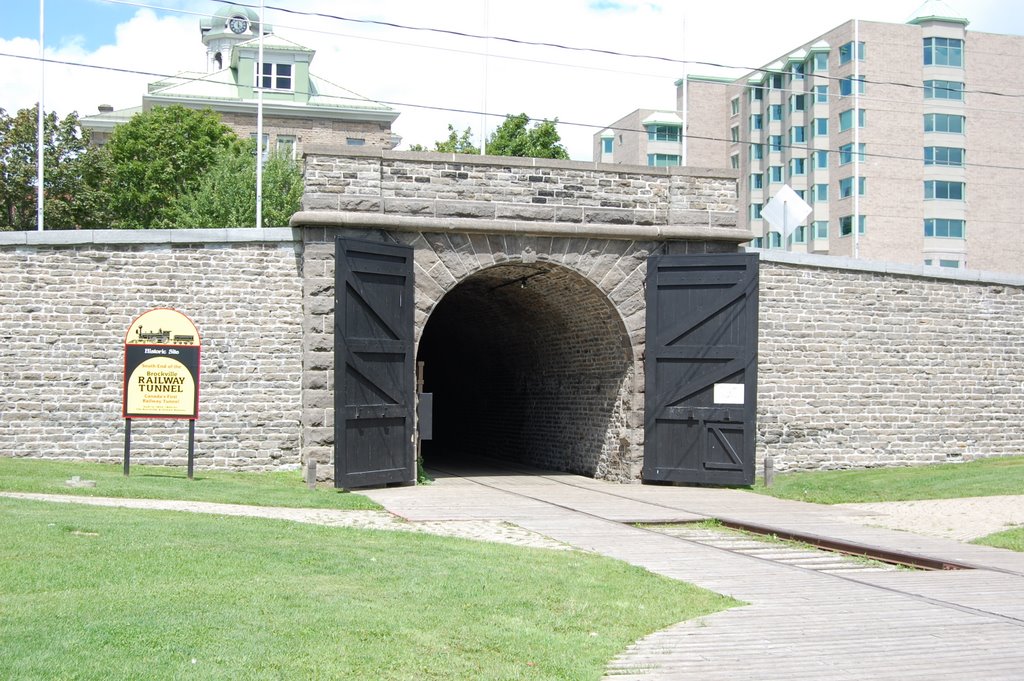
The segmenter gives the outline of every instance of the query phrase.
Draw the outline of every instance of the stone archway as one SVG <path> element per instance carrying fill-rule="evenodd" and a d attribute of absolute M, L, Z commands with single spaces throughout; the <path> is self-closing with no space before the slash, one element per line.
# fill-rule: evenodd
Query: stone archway
<path fill-rule="evenodd" d="M 544 468 L 569 471 L 596 477 L 631 478 L 629 457 L 642 443 L 634 442 L 636 430 L 629 427 L 635 368 L 632 345 L 621 315 L 604 293 L 587 278 L 565 267 L 547 262 L 508 261 L 475 272 L 450 289 L 430 312 L 418 345 L 417 360 L 424 363 L 425 391 L 434 393 L 434 440 L 425 444 L 424 455 L 427 465 L 445 455 L 493 457 Z"/>

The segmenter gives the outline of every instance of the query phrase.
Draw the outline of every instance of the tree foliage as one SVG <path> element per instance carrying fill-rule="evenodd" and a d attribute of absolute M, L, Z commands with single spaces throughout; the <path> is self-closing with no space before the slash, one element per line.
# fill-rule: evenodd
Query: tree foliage
<path fill-rule="evenodd" d="M 471 128 L 468 127 L 459 134 L 452 124 L 448 124 L 448 130 L 449 134 L 447 139 L 435 142 L 433 151 L 447 153 L 480 154 L 479 148 L 473 145 Z M 410 147 L 410 151 L 429 151 L 422 145 L 417 144 Z"/>
<path fill-rule="evenodd" d="M 529 127 L 531 120 L 524 112 L 518 115 L 508 115 L 503 122 L 490 136 L 486 142 L 486 153 L 491 155 L 562 159 L 569 159 L 568 152 L 562 144 L 557 128 L 557 118 L 553 121 L 544 120 Z M 433 151 L 451 153 L 480 154 L 480 149 L 472 144 L 472 133 L 469 127 L 459 133 L 452 124 L 448 124 L 448 138 L 435 142 Z M 429 151 L 422 145 L 417 144 L 410 146 L 410 151 Z"/>
<path fill-rule="evenodd" d="M 96 173 L 95 150 L 89 147 L 87 134 L 82 132 L 77 114 L 72 113 L 61 119 L 51 112 L 44 115 L 44 228 L 74 228 L 95 226 L 97 200 L 90 188 L 90 180 Z M 36 228 L 37 196 L 38 106 L 20 110 L 13 118 L 0 108 L 0 230 L 28 230 Z"/>
<path fill-rule="evenodd" d="M 110 226 L 117 228 L 149 228 L 168 225 L 177 200 L 198 188 L 204 174 L 216 161 L 220 152 L 238 145 L 239 140 L 232 130 L 221 122 L 219 114 L 210 110 L 195 110 L 176 105 L 168 107 L 158 107 L 136 115 L 127 123 L 117 126 L 100 154 L 101 190 L 104 195 Z"/>
<path fill-rule="evenodd" d="M 531 118 L 524 113 L 516 115 L 508 115 L 503 123 L 492 134 L 485 145 L 486 153 L 493 155 L 561 159 L 569 159 L 569 154 L 560 142 L 560 136 L 557 130 L 557 119 L 550 121 L 546 119 L 528 128 Z"/>
<path fill-rule="evenodd" d="M 203 228 L 210 227 L 247 227 L 255 224 L 256 192 L 255 142 L 247 140 L 242 144 L 218 151 L 213 163 L 203 175 L 196 189 L 177 198 L 163 220 L 167 227 Z M 302 174 L 298 164 L 289 157 L 275 154 L 270 156 L 264 164 L 263 179 L 262 227 L 286 227 L 290 218 L 300 207 L 303 190 Z"/>

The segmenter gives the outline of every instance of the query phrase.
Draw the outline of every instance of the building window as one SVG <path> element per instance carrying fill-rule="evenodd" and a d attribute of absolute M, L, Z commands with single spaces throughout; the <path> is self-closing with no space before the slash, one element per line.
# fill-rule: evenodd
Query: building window
<path fill-rule="evenodd" d="M 601 138 L 602 150 L 602 154 L 609 154 L 613 153 L 614 138 L 612 137 Z"/>
<path fill-rule="evenodd" d="M 648 132 L 648 141 L 656 141 L 679 142 L 681 138 L 681 126 L 668 124 L 649 124 L 644 126 Z"/>
<path fill-rule="evenodd" d="M 346 137 L 346 145 L 353 146 L 365 146 L 365 138 L 360 138 Z"/>
<path fill-rule="evenodd" d="M 959 134 L 963 134 L 965 129 L 965 117 L 961 115 L 931 113 L 924 115 L 924 128 L 925 132 L 938 132 Z"/>
<path fill-rule="evenodd" d="M 805 74 L 805 66 L 801 61 L 800 63 L 793 63 L 791 67 L 791 80 L 794 81 L 804 80 Z"/>
<path fill-rule="evenodd" d="M 813 200 L 816 202 L 828 202 L 828 184 L 815 184 L 813 187 Z"/>
<path fill-rule="evenodd" d="M 763 177 L 761 173 L 751 173 L 749 179 L 750 189 L 759 189 L 763 188 Z"/>
<path fill-rule="evenodd" d="M 802 244 L 806 243 L 806 227 L 802 225 L 796 228 L 793 233 L 791 237 L 793 243 L 798 244 Z"/>
<path fill-rule="evenodd" d="M 282 90 L 289 91 L 293 89 L 292 64 L 272 63 L 263 63 L 262 71 L 257 75 L 258 87 L 267 90 Z"/>
<path fill-rule="evenodd" d="M 818 52 L 813 55 L 813 67 L 816 72 L 828 70 L 828 52 Z"/>
<path fill-rule="evenodd" d="M 814 235 L 814 239 L 818 240 L 820 239 L 828 239 L 828 221 L 813 221 Z"/>
<path fill-rule="evenodd" d="M 828 103 L 828 85 L 817 85 L 814 89 L 816 103 Z"/>
<path fill-rule="evenodd" d="M 740 112 L 740 104 L 739 97 L 733 97 L 730 101 L 730 107 L 731 115 L 734 116 L 738 115 Z"/>
<path fill-rule="evenodd" d="M 750 117 L 750 129 L 754 131 L 763 129 L 763 118 L 762 114 L 752 114 Z"/>
<path fill-rule="evenodd" d="M 764 155 L 764 148 L 762 144 L 750 144 L 750 160 L 762 160 Z"/>
<path fill-rule="evenodd" d="M 840 80 L 840 96 L 849 96 L 853 94 L 855 81 L 856 83 L 856 89 L 858 94 L 865 94 L 864 77 L 860 76 L 856 78 L 849 76 Z"/>
<path fill-rule="evenodd" d="M 813 128 L 815 136 L 828 136 L 828 118 L 815 118 Z"/>
<path fill-rule="evenodd" d="M 781 152 L 783 145 L 783 139 L 781 135 L 771 135 L 768 139 L 769 146 L 769 150 L 773 152 Z"/>
<path fill-rule="evenodd" d="M 763 100 L 764 93 L 764 89 L 762 85 L 758 85 L 750 87 L 749 92 L 750 101 L 752 102 L 759 101 Z"/>
<path fill-rule="evenodd" d="M 756 237 L 750 241 L 751 246 L 758 249 L 762 248 L 763 244 L 763 237 Z"/>
<path fill-rule="evenodd" d="M 648 166 L 659 167 L 666 167 L 681 166 L 681 158 L 679 155 L 671 154 L 660 154 L 656 153 L 647 155 L 647 162 Z"/>
<path fill-rule="evenodd" d="M 790 128 L 790 142 L 793 144 L 801 144 L 806 143 L 806 126 L 794 126 Z"/>
<path fill-rule="evenodd" d="M 854 44 L 852 41 L 839 46 L 839 64 L 842 65 L 848 63 L 853 60 Z M 865 58 L 865 43 L 862 41 L 857 44 L 857 57 L 858 61 L 863 61 Z"/>
<path fill-rule="evenodd" d="M 839 181 L 839 198 L 847 198 L 853 195 L 854 177 L 847 177 L 849 178 L 844 178 Z M 860 177 L 858 182 L 859 188 L 859 196 L 865 196 L 866 177 Z"/>
<path fill-rule="evenodd" d="M 961 264 L 959 260 L 955 260 L 939 259 L 939 267 L 950 268 L 960 268 Z"/>
<path fill-rule="evenodd" d="M 806 158 L 792 158 L 790 161 L 790 177 L 806 175 Z"/>
<path fill-rule="evenodd" d="M 853 162 L 854 158 L 854 145 L 851 143 L 839 146 L 839 165 L 844 165 Z M 858 161 L 863 162 L 865 159 L 865 144 L 861 143 L 858 147 Z"/>
<path fill-rule="evenodd" d="M 965 221 L 960 219 L 948 219 L 933 218 L 924 220 L 924 237 L 934 237 L 958 239 L 965 239 Z"/>
<path fill-rule="evenodd" d="M 769 248 L 781 248 L 782 243 L 781 234 L 780 232 L 772 231 L 767 234 Z"/>
<path fill-rule="evenodd" d="M 965 182 L 934 180 L 929 180 L 924 182 L 924 199 L 948 200 L 963 201 L 965 193 Z"/>
<path fill-rule="evenodd" d="M 839 218 L 839 226 L 840 236 L 844 237 L 852 235 L 853 216 L 844 216 Z M 865 216 L 861 215 L 858 221 L 859 225 L 858 232 L 860 234 L 865 234 L 865 228 L 866 220 Z"/>
<path fill-rule="evenodd" d="M 738 142 L 740 138 L 739 126 L 732 126 L 730 129 L 730 137 L 732 142 Z"/>
<path fill-rule="evenodd" d="M 924 147 L 924 162 L 926 166 L 933 165 L 962 167 L 964 164 L 965 150 L 962 148 L 946 147 Z"/>
<path fill-rule="evenodd" d="M 963 41 L 959 39 L 938 37 L 924 38 L 924 64 L 929 65 L 959 67 L 963 67 Z"/>
<path fill-rule="evenodd" d="M 769 87 L 773 89 L 783 89 L 783 78 L 782 74 L 772 74 L 769 78 Z"/>
<path fill-rule="evenodd" d="M 806 107 L 804 94 L 799 94 L 790 96 L 790 112 L 804 111 Z"/>
<path fill-rule="evenodd" d="M 924 81 L 924 95 L 925 99 L 937 99 L 961 101 L 963 100 L 964 83 L 959 81 L 931 80 Z"/>
<path fill-rule="evenodd" d="M 854 109 L 849 109 L 839 114 L 839 130 L 840 132 L 848 130 L 853 127 Z M 865 115 L 866 113 L 864 109 L 857 109 L 858 127 L 863 128 L 865 125 Z"/>
<path fill-rule="evenodd" d="M 819 150 L 814 152 L 814 167 L 817 169 L 828 169 L 828 152 L 823 150 Z"/>
<path fill-rule="evenodd" d="M 265 161 L 268 159 L 269 145 L 269 133 L 264 133 L 262 137 L 261 154 L 263 160 Z M 256 133 L 250 133 L 249 138 L 251 140 L 255 143 L 257 139 Z"/>
<path fill-rule="evenodd" d="M 750 219 L 753 220 L 761 219 L 762 217 L 763 203 L 751 203 L 749 209 Z"/>
<path fill-rule="evenodd" d="M 730 168 L 735 169 L 739 169 L 740 163 L 739 154 L 734 154 L 730 156 Z"/>
<path fill-rule="evenodd" d="M 768 170 L 769 180 L 770 183 L 781 183 L 783 180 L 783 166 L 770 166 Z"/>
<path fill-rule="evenodd" d="M 768 112 L 770 121 L 782 121 L 782 106 L 779 104 L 773 104 L 769 106 Z"/>
<path fill-rule="evenodd" d="M 283 157 L 291 159 L 295 159 L 296 153 L 296 138 L 293 136 L 288 136 L 278 135 L 276 139 L 276 150 L 277 154 Z"/>

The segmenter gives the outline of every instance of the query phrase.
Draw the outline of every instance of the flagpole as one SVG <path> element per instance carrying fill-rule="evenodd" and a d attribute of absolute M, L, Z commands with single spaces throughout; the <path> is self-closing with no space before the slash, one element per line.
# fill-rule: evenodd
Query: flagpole
<path fill-rule="evenodd" d="M 263 40 L 264 28 L 265 0 L 261 0 L 260 7 L 259 21 L 257 81 L 257 141 L 256 190 L 256 228 L 260 228 L 262 224 L 262 207 L 263 189 L 262 185 L 263 171 L 263 96 L 264 44 Z"/>
<path fill-rule="evenodd" d="M 40 74 L 38 110 L 37 147 L 37 231 L 44 231 L 44 154 L 45 124 L 44 104 L 45 78 L 44 25 L 44 0 L 39 1 L 39 52 Z"/>

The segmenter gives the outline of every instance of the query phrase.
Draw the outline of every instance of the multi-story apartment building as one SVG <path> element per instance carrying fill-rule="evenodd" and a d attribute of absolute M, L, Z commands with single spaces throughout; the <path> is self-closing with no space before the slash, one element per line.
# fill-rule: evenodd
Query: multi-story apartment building
<path fill-rule="evenodd" d="M 261 25 L 258 13 L 249 6 L 225 4 L 211 16 L 200 19 L 200 32 L 207 54 L 207 73 L 184 73 L 149 84 L 140 106 L 117 110 L 101 104 L 98 114 L 81 118 L 82 127 L 90 130 L 93 143 L 102 145 L 116 126 L 127 121 L 135 114 L 159 106 L 179 105 L 197 109 L 213 109 L 240 136 L 255 139 L 257 134 L 258 87 L 263 89 L 263 149 L 299 155 L 304 144 L 317 143 L 395 148 L 401 139 L 390 127 L 399 114 L 395 109 L 369 100 L 312 73 L 310 67 L 315 51 L 274 34 L 271 25 Z M 262 67 L 257 68 L 261 32 L 263 45 Z"/>
<path fill-rule="evenodd" d="M 917 264 L 1024 273 L 1024 240 L 1019 236 L 1024 198 L 1024 72 L 1016 67 L 1024 58 L 1024 37 L 967 31 L 967 18 L 937 15 L 928 4 L 923 12 L 904 25 L 850 20 L 743 77 L 724 84 L 687 79 L 687 132 L 695 149 L 703 136 L 706 148 L 688 157 L 690 165 L 723 165 L 739 170 L 740 223 L 756 234 L 751 246 Z M 762 217 L 763 206 L 787 183 L 814 209 L 803 226 L 785 238 Z M 594 156 L 610 162 L 637 162 L 613 156 Z M 677 96 L 682 99 L 683 81 L 677 83 Z"/>

